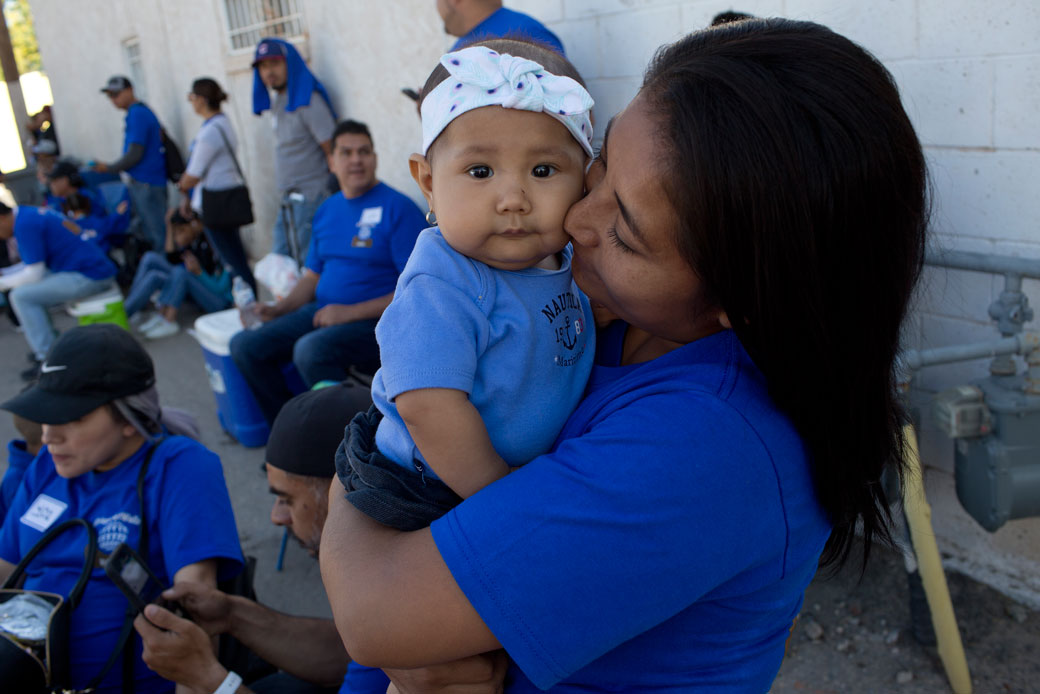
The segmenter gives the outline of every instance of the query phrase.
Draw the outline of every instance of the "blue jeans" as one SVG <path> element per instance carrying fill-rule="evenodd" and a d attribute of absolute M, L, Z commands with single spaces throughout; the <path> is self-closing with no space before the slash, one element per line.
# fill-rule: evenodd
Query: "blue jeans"
<path fill-rule="evenodd" d="M 96 280 L 77 272 L 59 272 L 46 275 L 39 281 L 14 288 L 8 296 L 12 307 L 24 331 L 25 337 L 37 360 L 43 361 L 56 336 L 48 311 L 49 307 L 102 292 L 113 285 L 115 279 L 111 278 Z"/>
<path fill-rule="evenodd" d="M 168 201 L 166 184 L 154 185 L 129 178 L 128 183 L 128 189 L 135 214 L 139 223 L 140 231 L 145 239 L 151 242 L 153 249 L 163 249 L 165 242 L 165 217 Z"/>
<path fill-rule="evenodd" d="M 196 277 L 187 271 L 183 265 L 173 265 L 167 261 L 163 254 L 150 250 L 143 257 L 138 267 L 132 284 L 124 302 L 124 306 L 129 317 L 146 306 L 150 298 L 156 291 L 160 291 L 157 305 L 179 308 L 186 295 L 190 296 L 207 314 L 227 308 L 227 300 L 225 296 L 213 292 Z"/>
<path fill-rule="evenodd" d="M 281 375 L 282 366 L 292 360 L 308 388 L 321 380 L 343 381 L 352 366 L 365 373 L 373 373 L 379 366 L 379 354 L 374 332 L 377 321 L 373 319 L 320 328 L 314 328 L 313 318 L 319 307 L 313 301 L 291 313 L 272 320 L 253 330 L 244 330 L 236 334 L 230 342 L 231 357 L 251 389 L 269 425 L 273 423 L 281 407 L 293 396 Z"/>
<path fill-rule="evenodd" d="M 310 240 L 312 219 L 319 206 L 329 195 L 324 191 L 316 196 L 300 202 L 292 201 L 288 193 L 283 195 L 282 202 L 273 230 L 273 244 L 270 252 L 293 256 L 287 235 L 289 230 L 289 222 L 286 207 L 291 213 L 299 256 L 297 260 L 301 265 L 305 262 Z"/>

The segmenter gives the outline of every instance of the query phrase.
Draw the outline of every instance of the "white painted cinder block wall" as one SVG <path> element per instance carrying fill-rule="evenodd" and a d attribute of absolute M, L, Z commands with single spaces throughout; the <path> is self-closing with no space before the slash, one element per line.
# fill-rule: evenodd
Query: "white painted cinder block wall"
<path fill-rule="evenodd" d="M 637 91 L 643 69 L 657 46 L 707 25 L 714 13 L 728 9 L 821 22 L 865 46 L 891 69 L 929 157 L 935 197 L 933 245 L 1040 259 L 1040 3 L 1024 0 L 877 0 L 748 0 L 734 4 L 715 0 L 506 0 L 506 6 L 537 16 L 561 37 L 572 60 L 590 83 L 600 124 L 625 105 Z M 32 0 L 43 59 L 52 82 L 63 149 L 87 157 L 114 159 L 121 141 L 121 119 L 97 90 L 109 74 L 126 71 L 121 41 L 133 36 L 140 37 L 151 103 L 179 141 L 186 144 L 199 125 L 184 99 L 193 77 L 214 76 L 233 97 L 228 109 L 243 142 L 242 158 L 254 192 L 259 221 L 246 235 L 255 257 L 267 250 L 276 202 L 272 194 L 271 145 L 267 120 L 250 114 L 250 55 L 229 55 L 219 0 L 107 0 L 70 13 L 67 0 Z M 443 34 L 432 0 L 302 0 L 307 32 L 302 51 L 330 91 L 340 114 L 370 123 L 380 157 L 380 177 L 420 200 L 407 172 L 406 158 L 420 140 L 416 114 L 398 88 L 421 83 L 451 39 Z M 947 562 L 1040 608 L 1040 520 L 1015 520 L 993 535 L 981 530 L 960 508 L 952 487 L 952 444 L 927 426 L 922 432 L 922 450 L 937 534 Z M 995 335 L 985 310 L 1002 288 L 1002 280 L 975 273 L 929 269 L 909 334 L 917 348 L 986 340 Z M 985 361 L 922 371 L 916 385 L 921 394 L 986 375 Z M 1027 281 L 1024 288 L 1040 311 L 1040 282 Z"/>

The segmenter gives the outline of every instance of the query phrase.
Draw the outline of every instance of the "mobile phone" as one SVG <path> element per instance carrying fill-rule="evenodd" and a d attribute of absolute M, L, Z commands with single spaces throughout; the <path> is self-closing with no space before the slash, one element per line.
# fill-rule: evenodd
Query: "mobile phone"
<path fill-rule="evenodd" d="M 142 558 L 127 543 L 120 543 L 105 562 L 104 569 L 106 574 L 127 598 L 136 613 L 141 613 L 146 605 L 154 602 L 170 610 L 182 618 L 185 613 L 178 603 L 162 599 L 161 594 L 166 588 Z"/>
<path fill-rule="evenodd" d="M 414 101 L 418 101 L 420 96 L 418 92 L 412 88 L 406 87 L 401 89 L 401 93 L 408 97 Z"/>

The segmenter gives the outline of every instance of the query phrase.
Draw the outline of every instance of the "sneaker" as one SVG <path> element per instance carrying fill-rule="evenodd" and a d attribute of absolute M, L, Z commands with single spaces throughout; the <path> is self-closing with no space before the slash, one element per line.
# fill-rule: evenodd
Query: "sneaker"
<path fill-rule="evenodd" d="M 164 320 L 160 314 L 156 313 L 152 313 L 146 318 L 141 320 L 135 328 L 138 332 L 144 334 L 159 324 Z"/>
<path fill-rule="evenodd" d="M 128 322 L 130 326 L 136 328 L 152 318 L 155 314 L 153 312 L 146 310 L 140 310 L 128 317 Z"/>
<path fill-rule="evenodd" d="M 159 339 L 173 335 L 180 331 L 180 325 L 174 321 L 169 321 L 159 316 L 158 322 L 156 323 L 147 330 L 143 332 L 144 337 L 151 340 Z"/>

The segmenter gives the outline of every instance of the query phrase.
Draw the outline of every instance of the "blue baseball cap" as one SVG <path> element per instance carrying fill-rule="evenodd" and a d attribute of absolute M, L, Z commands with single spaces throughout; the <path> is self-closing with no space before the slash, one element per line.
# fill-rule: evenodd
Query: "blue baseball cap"
<path fill-rule="evenodd" d="M 252 65 L 254 68 L 263 60 L 274 59 L 287 60 L 287 50 L 284 44 L 279 40 L 268 38 L 264 38 L 257 44 Z"/>

